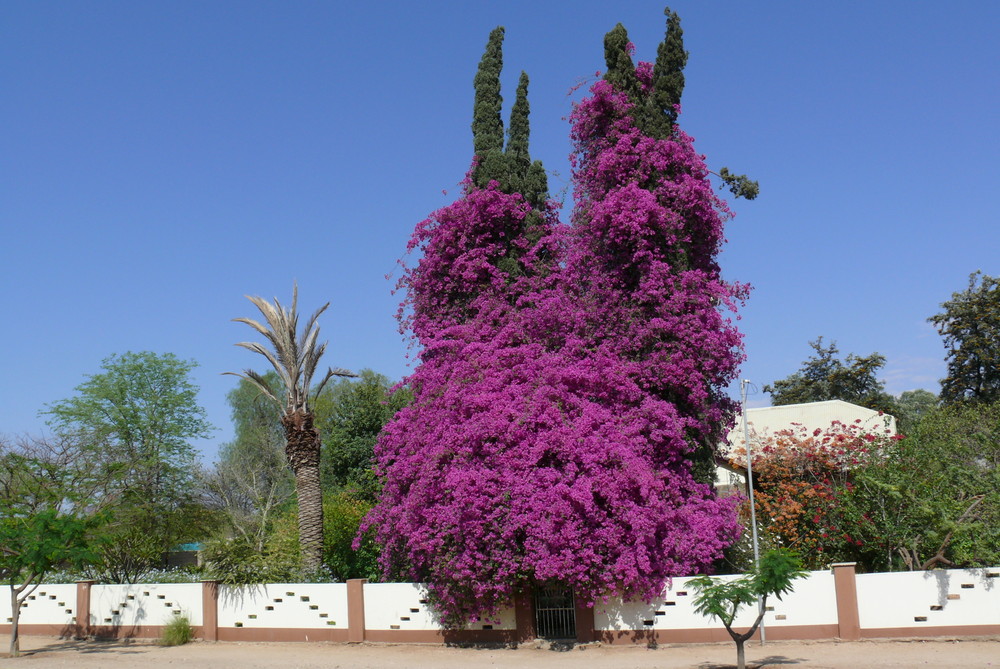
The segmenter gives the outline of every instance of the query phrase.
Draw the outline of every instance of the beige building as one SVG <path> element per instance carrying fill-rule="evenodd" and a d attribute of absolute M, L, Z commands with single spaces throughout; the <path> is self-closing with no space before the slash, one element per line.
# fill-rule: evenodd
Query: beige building
<path fill-rule="evenodd" d="M 783 430 L 804 428 L 809 432 L 819 429 L 826 430 L 836 421 L 847 425 L 856 424 L 868 432 L 896 435 L 896 417 L 840 400 L 829 401 L 754 408 L 747 409 L 747 423 L 750 440 L 750 451 L 765 438 Z M 734 450 L 745 446 L 743 416 L 738 413 L 733 429 L 717 455 L 716 487 L 720 495 L 730 494 L 737 490 L 744 490 L 746 485 L 745 471 L 740 468 L 733 468 L 728 463 L 729 454 Z"/>

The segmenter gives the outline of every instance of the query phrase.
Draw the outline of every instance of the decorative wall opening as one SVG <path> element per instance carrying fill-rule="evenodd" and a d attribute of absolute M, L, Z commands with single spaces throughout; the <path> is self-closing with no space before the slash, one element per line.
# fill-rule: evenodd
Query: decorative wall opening
<path fill-rule="evenodd" d="M 577 639 L 574 597 L 571 589 L 559 586 L 547 586 L 536 589 L 534 597 L 534 605 L 536 625 L 536 633 L 539 638 L 554 640 L 562 640 Z"/>

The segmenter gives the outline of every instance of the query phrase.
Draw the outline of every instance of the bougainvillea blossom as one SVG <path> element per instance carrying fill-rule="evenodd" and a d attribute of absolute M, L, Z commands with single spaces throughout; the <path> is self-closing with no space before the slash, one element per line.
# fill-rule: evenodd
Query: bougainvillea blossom
<path fill-rule="evenodd" d="M 645 390 L 675 404 L 683 416 L 686 439 L 703 453 L 702 462 L 707 464 L 711 450 L 722 439 L 734 407 L 723 390 L 735 378 L 742 355 L 741 335 L 722 309 L 732 312 L 748 293 L 747 285 L 724 282 L 716 258 L 723 242 L 723 222 L 730 216 L 727 206 L 714 194 L 703 159 L 694 149 L 692 139 L 677 128 L 669 139 L 656 139 L 643 134 L 631 113 L 635 104 L 606 81 L 598 81 L 573 113 L 575 205 L 572 238 L 565 264 L 595 326 L 594 338 L 605 343 L 616 355 L 636 363 L 636 379 Z"/>
<path fill-rule="evenodd" d="M 375 450 L 384 493 L 368 520 L 384 548 L 383 564 L 389 574 L 427 582 L 432 601 L 451 626 L 496 614 L 518 590 L 549 582 L 569 586 L 588 603 L 610 596 L 653 599 L 669 577 L 707 571 L 740 533 L 733 500 L 717 500 L 710 486 L 697 478 L 693 462 L 727 426 L 733 409 L 722 390 L 735 376 L 741 357 L 741 337 L 722 309 L 732 309 L 745 295 L 746 287 L 722 281 L 716 260 L 728 211 L 707 183 L 707 171 L 688 137 L 678 130 L 663 139 L 645 134 L 631 115 L 636 95 L 653 94 L 653 68 L 640 64 L 635 75 L 644 84 L 632 99 L 603 80 L 573 112 L 575 208 L 572 227 L 559 223 L 552 208 L 540 212 L 521 193 L 504 193 L 495 180 L 480 188 L 467 179 L 464 196 L 417 226 L 410 246 L 423 257 L 402 279 L 408 295 L 406 324 L 420 346 L 420 363 L 408 379 L 415 400 L 386 427 Z"/>

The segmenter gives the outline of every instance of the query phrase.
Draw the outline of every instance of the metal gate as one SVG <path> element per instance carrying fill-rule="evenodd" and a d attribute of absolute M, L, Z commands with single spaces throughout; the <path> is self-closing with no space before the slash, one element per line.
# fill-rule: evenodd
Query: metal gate
<path fill-rule="evenodd" d="M 539 587 L 535 590 L 534 601 L 536 628 L 536 633 L 539 638 L 555 640 L 576 639 L 577 635 L 576 630 L 575 609 L 573 591 L 568 588 L 556 586 Z"/>

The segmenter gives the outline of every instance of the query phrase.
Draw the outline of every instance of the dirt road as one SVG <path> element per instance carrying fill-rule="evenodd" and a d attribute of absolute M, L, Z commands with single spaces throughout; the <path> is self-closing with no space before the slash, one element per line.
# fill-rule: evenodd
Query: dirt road
<path fill-rule="evenodd" d="M 734 666 L 735 647 L 721 644 L 662 646 L 656 649 L 588 645 L 559 651 L 525 646 L 515 649 L 479 649 L 416 645 L 359 645 L 316 643 L 225 643 L 195 642 L 182 647 L 163 648 L 148 642 L 76 642 L 44 637 L 23 637 L 22 649 L 29 652 L 17 659 L 0 658 L 0 669 L 47 669 L 54 668 L 95 669 L 179 667 L 204 667 L 214 669 L 348 669 L 454 669 L 472 667 L 518 668 L 655 669 L 722 669 Z M 748 665 L 758 667 L 800 669 L 963 668 L 1000 667 L 1000 637 L 993 638 L 897 641 L 826 642 L 775 642 L 747 649 Z"/>

